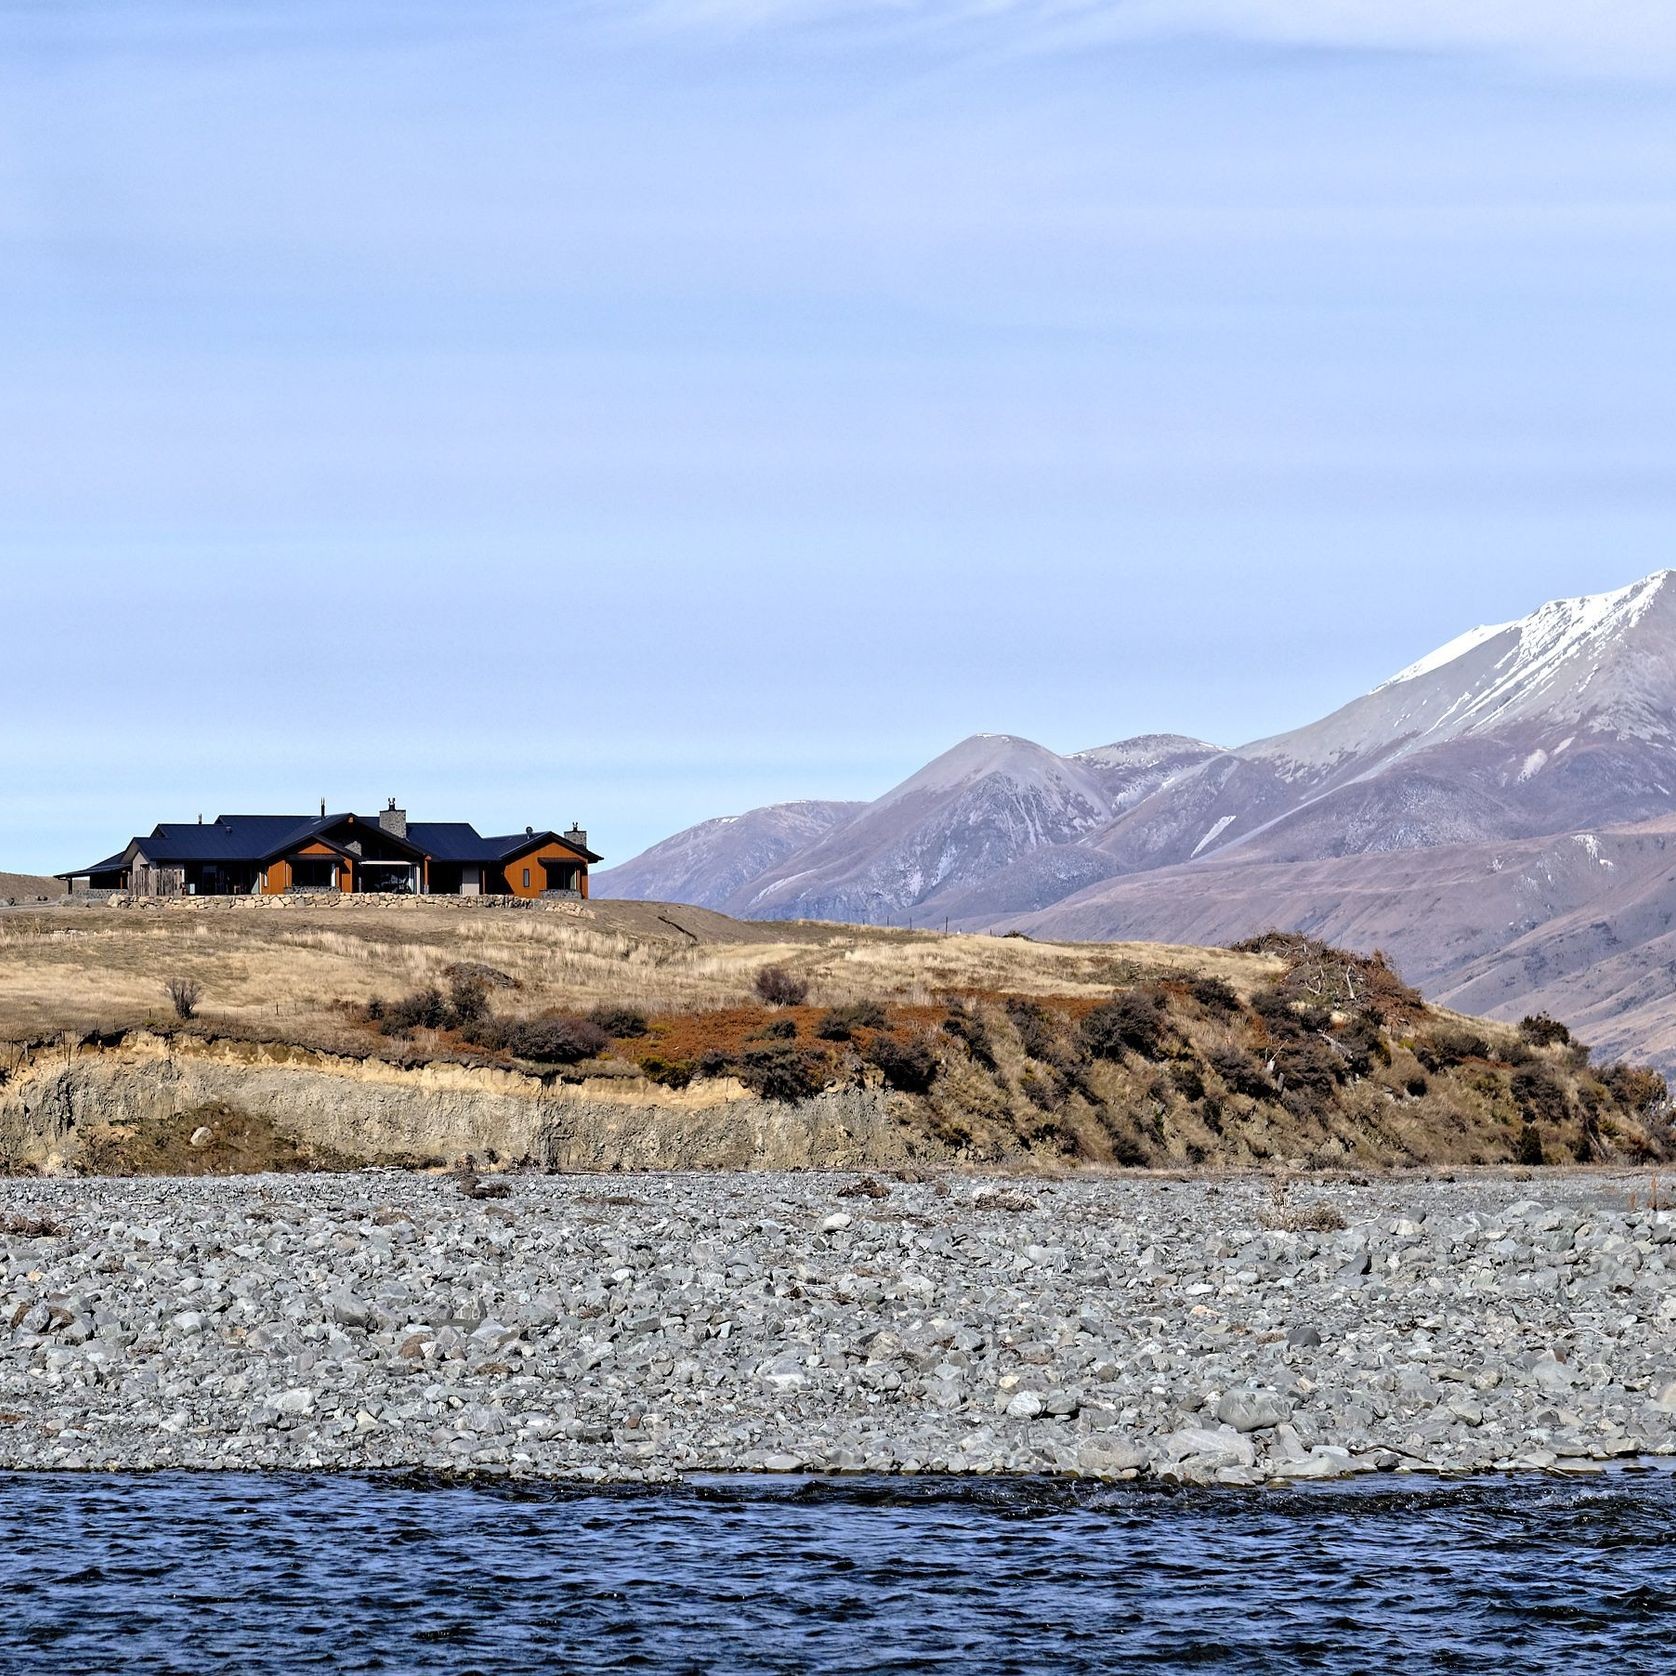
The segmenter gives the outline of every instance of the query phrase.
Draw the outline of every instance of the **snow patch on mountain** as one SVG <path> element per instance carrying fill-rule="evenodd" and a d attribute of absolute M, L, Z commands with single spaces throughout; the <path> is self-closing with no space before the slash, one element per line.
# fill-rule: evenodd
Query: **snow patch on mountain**
<path fill-rule="evenodd" d="M 1514 622 L 1476 627 L 1446 643 L 1372 689 L 1372 693 L 1378 693 L 1445 668 L 1487 641 L 1515 626 Z"/>

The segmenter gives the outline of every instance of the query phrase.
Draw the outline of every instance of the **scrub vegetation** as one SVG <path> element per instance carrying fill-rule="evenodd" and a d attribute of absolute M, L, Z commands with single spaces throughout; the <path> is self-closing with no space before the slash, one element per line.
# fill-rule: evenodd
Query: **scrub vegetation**
<path fill-rule="evenodd" d="M 66 909 L 0 921 L 0 1040 L 117 1039 L 128 1028 L 281 1043 L 411 1065 L 454 1062 L 578 1082 L 617 1078 L 677 1091 L 720 1082 L 780 1104 L 846 1089 L 880 1089 L 898 1101 L 899 1118 L 942 1156 L 981 1163 L 1029 1157 L 1072 1165 L 1370 1167 L 1383 1164 L 1653 1162 L 1676 1156 L 1666 1084 L 1646 1067 L 1598 1063 L 1558 1020 L 1533 1016 L 1515 1027 L 1431 1009 L 1384 960 L 1277 933 L 1220 951 L 1137 944 L 1064 944 L 801 924 L 746 925 L 697 910 L 604 902 L 582 916 L 417 903 L 337 908 Z M 197 1012 L 190 1022 L 161 1007 L 164 973 L 197 987 Z"/>

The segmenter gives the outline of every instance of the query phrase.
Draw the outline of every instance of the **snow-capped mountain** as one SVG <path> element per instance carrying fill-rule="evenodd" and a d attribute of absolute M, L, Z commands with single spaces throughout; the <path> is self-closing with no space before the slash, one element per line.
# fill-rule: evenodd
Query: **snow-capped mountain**
<path fill-rule="evenodd" d="M 1676 573 L 1666 571 L 1611 593 L 1549 603 L 1519 621 L 1471 630 L 1316 723 L 1215 758 L 1140 805 L 1098 841 L 1124 872 L 1235 853 L 1291 859 L 1417 848 L 1649 818 L 1669 810 L 1676 772 Z"/>
<path fill-rule="evenodd" d="M 1665 571 L 1613 592 L 1548 603 L 1520 620 L 1471 629 L 1315 723 L 1231 750 L 1176 735 L 1149 735 L 1063 756 L 1013 735 L 979 735 L 957 746 L 871 804 L 783 806 L 834 811 L 805 825 L 775 808 L 689 831 L 595 880 L 600 894 L 692 901 L 746 917 L 950 922 L 971 929 L 1015 927 L 1050 936 L 1230 937 L 1270 923 L 1338 927 L 1355 942 L 1356 901 L 1379 900 L 1366 929 L 1405 948 L 1419 973 L 1442 985 L 1471 950 L 1474 1004 L 1489 996 L 1498 929 L 1475 933 L 1424 908 L 1428 881 L 1542 851 L 1543 841 L 1573 836 L 1612 843 L 1616 829 L 1676 816 L 1676 572 Z M 1542 910 L 1518 921 L 1526 971 L 1541 971 Z M 1596 914 L 1615 888 L 1609 870 L 1589 885 Z M 1637 839 L 1636 856 L 1657 855 L 1663 832 Z M 1464 915 L 1475 894 L 1463 883 L 1454 898 Z"/>

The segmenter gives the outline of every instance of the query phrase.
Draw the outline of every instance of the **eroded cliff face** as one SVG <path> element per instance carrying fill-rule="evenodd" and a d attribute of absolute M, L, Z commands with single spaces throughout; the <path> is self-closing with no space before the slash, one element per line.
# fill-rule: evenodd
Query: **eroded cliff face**
<path fill-rule="evenodd" d="M 0 1077 L 0 1164 L 13 1170 L 74 1171 L 94 1138 L 217 1108 L 249 1115 L 308 1148 L 353 1163 L 415 1165 L 450 1163 L 464 1156 L 566 1171 L 837 1167 L 905 1161 L 910 1155 L 907 1129 L 894 1118 L 884 1091 L 847 1088 L 790 1106 L 761 1100 L 726 1078 L 675 1091 L 641 1079 L 600 1078 L 565 1084 L 509 1070 L 436 1063 L 413 1067 L 326 1054 L 283 1045 L 174 1038 L 134 1031 L 113 1044 L 27 1050 Z"/>

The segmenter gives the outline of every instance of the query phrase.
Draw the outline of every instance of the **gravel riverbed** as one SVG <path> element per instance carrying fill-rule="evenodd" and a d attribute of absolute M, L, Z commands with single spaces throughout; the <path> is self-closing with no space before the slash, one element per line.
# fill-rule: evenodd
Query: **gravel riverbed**
<path fill-rule="evenodd" d="M 1648 1178 L 1579 1173 L 1299 1183 L 1279 1202 L 1262 1180 L 892 1178 L 809 1173 L 505 1178 L 506 1198 L 470 1199 L 448 1178 L 364 1171 L 334 1176 L 0 1182 L 0 1468 L 442 1468 L 627 1481 L 709 1471 L 1052 1472 L 1245 1484 L 1377 1470 L 1600 1469 L 1611 1460 L 1676 1453 L 1676 1212 L 1648 1209 Z"/>

